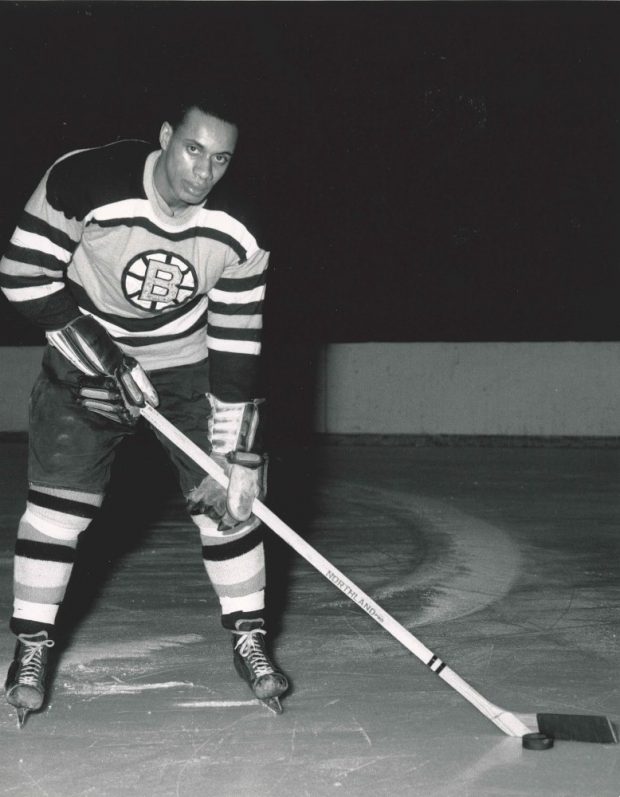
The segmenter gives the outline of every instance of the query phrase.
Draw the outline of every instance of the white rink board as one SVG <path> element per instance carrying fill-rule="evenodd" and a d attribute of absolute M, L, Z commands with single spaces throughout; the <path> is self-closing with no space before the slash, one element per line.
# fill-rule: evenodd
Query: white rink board
<path fill-rule="evenodd" d="M 317 431 L 334 434 L 488 435 L 531 436 L 575 436 L 614 437 L 620 435 L 620 343 L 610 342 L 570 343 L 373 343 L 327 345 L 321 364 L 320 402 L 317 413 Z"/>
<path fill-rule="evenodd" d="M 28 402 L 31 389 L 38 374 L 43 353 L 43 347 L 11 347 L 5 346 L 0 348 L 0 373 L 2 373 L 0 395 L 0 431 L 8 431 L 13 432 L 26 430 L 28 422 Z"/>

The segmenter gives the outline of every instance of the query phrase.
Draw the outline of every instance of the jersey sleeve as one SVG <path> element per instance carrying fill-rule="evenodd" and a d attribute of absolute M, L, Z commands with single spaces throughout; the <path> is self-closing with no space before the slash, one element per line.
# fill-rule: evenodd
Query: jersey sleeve
<path fill-rule="evenodd" d="M 249 401 L 257 397 L 263 321 L 263 309 L 266 286 L 266 274 L 269 258 L 268 252 L 258 248 L 242 263 L 238 260 L 225 268 L 220 278 L 208 294 L 209 300 L 207 324 L 207 338 L 209 353 L 211 390 L 222 401 L 234 402 Z"/>
<path fill-rule="evenodd" d="M 45 330 L 58 329 L 80 315 L 78 307 L 65 285 L 66 270 L 82 235 L 82 222 L 78 218 L 72 217 L 63 209 L 63 199 L 61 187 L 55 187 L 52 177 L 54 166 L 44 177 L 27 203 L 5 253 L 0 262 L 0 289 L 17 310 L 29 320 Z"/>

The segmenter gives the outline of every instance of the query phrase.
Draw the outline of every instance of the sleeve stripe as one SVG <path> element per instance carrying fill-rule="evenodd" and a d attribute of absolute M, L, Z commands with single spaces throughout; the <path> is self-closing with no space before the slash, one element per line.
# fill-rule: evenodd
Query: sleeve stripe
<path fill-rule="evenodd" d="M 224 291 L 214 287 L 209 293 L 209 300 L 226 305 L 236 304 L 247 305 L 247 304 L 261 301 L 265 295 L 265 286 L 260 286 L 248 291 L 231 292 Z"/>
<path fill-rule="evenodd" d="M 22 302 L 40 299 L 58 292 L 64 289 L 64 284 L 57 282 L 50 284 L 26 288 L 7 288 L 3 287 L 2 291 L 9 301 L 18 302 Z"/>
<path fill-rule="evenodd" d="M 207 330 L 208 336 L 216 338 L 219 340 L 242 341 L 260 341 L 262 330 L 258 328 L 251 329 L 229 328 L 219 328 L 209 323 Z"/>
<path fill-rule="evenodd" d="M 31 232 L 26 231 L 18 227 L 15 231 L 11 239 L 11 244 L 16 247 L 24 249 L 34 250 L 51 256 L 64 263 L 69 263 L 73 252 L 57 245 L 45 236 Z"/>
<path fill-rule="evenodd" d="M 211 349 L 223 352 L 246 354 L 259 355 L 261 350 L 261 344 L 257 342 L 250 342 L 222 340 L 207 336 L 207 346 Z"/>
<path fill-rule="evenodd" d="M 73 240 L 69 235 L 62 230 L 35 216 L 27 212 L 24 212 L 19 223 L 18 228 L 27 233 L 35 234 L 46 238 L 55 245 L 70 252 L 74 251 L 78 242 Z"/>
<path fill-rule="evenodd" d="M 66 289 L 63 283 L 58 282 L 51 286 L 47 286 L 47 293 L 41 296 L 38 289 L 14 289 L 15 301 L 20 302 L 19 311 L 28 319 L 44 330 L 60 329 L 79 315 L 79 310 L 73 298 Z M 11 289 L 4 291 L 5 295 L 11 293 Z"/>
<path fill-rule="evenodd" d="M 256 315 L 262 315 L 263 307 L 263 302 L 248 303 L 240 304 L 227 304 L 211 301 L 209 307 L 212 315 L 220 314 L 229 317 L 233 315 L 244 316 L 250 317 Z"/>
<path fill-rule="evenodd" d="M 51 255 L 32 249 L 27 249 L 18 247 L 9 243 L 4 261 L 10 260 L 25 266 L 33 266 L 46 269 L 58 273 L 63 274 L 66 268 L 67 262 L 58 259 Z M 30 272 L 31 268 L 26 270 Z"/>
<path fill-rule="evenodd" d="M 260 273 L 249 276 L 232 278 L 228 277 L 221 277 L 218 281 L 215 287 L 219 290 L 236 292 L 244 290 L 249 290 L 261 285 L 265 285 L 266 281 L 266 269 L 263 269 Z"/>
<path fill-rule="evenodd" d="M 210 306 L 209 320 L 209 324 L 215 327 L 230 328 L 261 329 L 263 324 L 262 314 L 249 315 L 233 314 L 228 315 L 212 312 L 212 306 Z"/>
<path fill-rule="evenodd" d="M 39 285 L 43 285 L 58 281 L 57 277 L 53 277 L 44 274 L 36 277 L 27 277 L 20 274 L 15 275 L 3 273 L 0 272 L 0 287 L 11 288 L 23 288 L 34 287 Z"/>

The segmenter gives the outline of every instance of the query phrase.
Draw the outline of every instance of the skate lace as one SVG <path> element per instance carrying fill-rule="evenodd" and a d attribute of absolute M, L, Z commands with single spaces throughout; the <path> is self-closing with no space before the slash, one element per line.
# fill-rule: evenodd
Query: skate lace
<path fill-rule="evenodd" d="M 232 632 L 239 636 L 239 640 L 235 643 L 235 648 L 243 658 L 247 661 L 254 671 L 257 677 L 264 675 L 274 673 L 273 667 L 267 658 L 263 648 L 263 640 L 257 635 L 265 635 L 266 631 L 262 629 L 254 629 L 247 632 Z"/>
<path fill-rule="evenodd" d="M 41 640 L 41 641 L 24 640 L 23 637 L 18 637 L 26 649 L 21 659 L 21 665 L 19 681 L 24 685 L 37 685 L 41 678 L 43 667 L 43 652 L 44 648 L 50 648 L 54 646 L 54 641 L 50 639 Z"/>

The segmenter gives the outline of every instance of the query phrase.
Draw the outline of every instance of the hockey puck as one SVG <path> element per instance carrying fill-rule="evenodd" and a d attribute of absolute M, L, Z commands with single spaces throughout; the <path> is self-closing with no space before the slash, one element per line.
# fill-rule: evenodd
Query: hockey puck
<path fill-rule="evenodd" d="M 522 748 L 529 750 L 547 750 L 552 748 L 554 744 L 554 740 L 552 737 L 542 733 L 529 733 L 522 736 Z"/>

